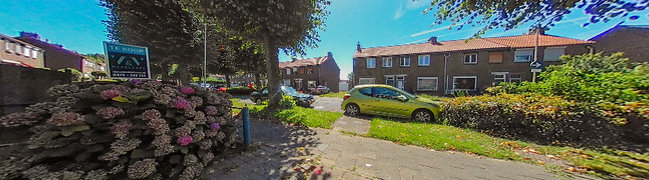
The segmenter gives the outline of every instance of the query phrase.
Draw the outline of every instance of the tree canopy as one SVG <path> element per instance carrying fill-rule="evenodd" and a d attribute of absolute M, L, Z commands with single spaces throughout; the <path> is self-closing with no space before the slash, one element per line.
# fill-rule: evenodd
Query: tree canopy
<path fill-rule="evenodd" d="M 482 29 L 475 34 L 480 35 L 488 30 L 496 28 L 503 28 L 506 30 L 517 28 L 524 24 L 529 22 L 533 23 L 532 27 L 541 27 L 545 28 L 553 26 L 557 22 L 562 20 L 564 16 L 570 13 L 576 8 L 583 9 L 586 14 L 591 16 L 589 20 L 583 24 L 586 26 L 591 23 L 606 22 L 616 18 L 627 18 L 632 21 L 640 18 L 637 12 L 644 10 L 649 6 L 649 1 L 616 0 L 521 0 L 437 0 L 432 0 L 429 7 L 423 13 L 434 12 L 436 17 L 435 24 L 440 24 L 446 21 L 450 21 L 453 28 L 461 29 L 465 26 L 482 26 Z"/>

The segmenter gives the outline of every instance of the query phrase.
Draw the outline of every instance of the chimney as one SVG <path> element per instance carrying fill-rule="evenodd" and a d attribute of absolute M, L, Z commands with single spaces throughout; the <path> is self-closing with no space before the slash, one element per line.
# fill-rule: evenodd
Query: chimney
<path fill-rule="evenodd" d="M 331 52 L 328 52 L 328 58 L 332 58 L 332 56 L 333 56 Z"/>
<path fill-rule="evenodd" d="M 27 37 L 35 39 L 40 40 L 40 35 L 36 33 L 26 32 L 22 31 L 24 32 L 20 32 L 20 37 Z"/>
<path fill-rule="evenodd" d="M 356 51 L 361 52 L 362 52 L 360 42 L 357 42 L 357 47 Z"/>
<path fill-rule="evenodd" d="M 545 33 L 546 29 L 541 27 L 536 27 L 538 28 L 531 29 L 528 34 L 529 35 L 536 35 L 538 29 L 540 35 L 545 35 Z"/>
<path fill-rule="evenodd" d="M 427 42 L 431 44 L 439 44 L 438 40 L 437 42 L 437 37 L 435 36 L 431 36 L 433 37 L 429 38 Z"/>

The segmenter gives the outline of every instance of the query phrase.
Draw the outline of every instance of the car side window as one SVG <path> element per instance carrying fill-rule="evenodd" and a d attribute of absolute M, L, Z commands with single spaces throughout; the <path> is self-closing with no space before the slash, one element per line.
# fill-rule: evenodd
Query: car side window
<path fill-rule="evenodd" d="M 372 96 L 372 88 L 361 88 L 363 89 L 359 89 L 359 92 L 364 95 L 368 96 Z"/>
<path fill-rule="evenodd" d="M 390 99 L 397 99 L 398 96 L 401 95 L 399 92 L 386 88 L 380 87 L 375 87 L 377 88 L 373 88 L 373 93 L 374 97 Z"/>
<path fill-rule="evenodd" d="M 268 89 L 264 88 L 261 92 L 261 94 L 265 94 L 264 95 L 268 94 Z"/>

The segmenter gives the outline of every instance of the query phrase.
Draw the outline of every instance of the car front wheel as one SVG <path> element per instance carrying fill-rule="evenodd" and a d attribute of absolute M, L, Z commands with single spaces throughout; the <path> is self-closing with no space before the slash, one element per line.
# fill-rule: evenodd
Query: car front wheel
<path fill-rule="evenodd" d="M 262 103 L 262 100 L 260 99 L 256 99 L 255 103 L 259 105 L 263 104 Z"/>
<path fill-rule="evenodd" d="M 434 115 L 430 111 L 422 109 L 420 109 L 413 112 L 412 117 L 415 121 L 426 122 L 432 122 L 433 118 L 434 120 Z"/>
<path fill-rule="evenodd" d="M 354 104 L 349 104 L 347 105 L 346 105 L 345 109 L 345 113 L 350 116 L 358 116 L 356 115 L 360 114 L 360 109 L 358 105 Z"/>

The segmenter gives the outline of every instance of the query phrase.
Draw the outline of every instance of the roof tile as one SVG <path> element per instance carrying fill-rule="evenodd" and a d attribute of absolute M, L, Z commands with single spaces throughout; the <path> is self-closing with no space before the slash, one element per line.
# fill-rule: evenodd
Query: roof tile
<path fill-rule="evenodd" d="M 280 62 L 279 64 L 279 68 L 296 67 L 306 66 L 311 65 L 318 65 L 324 63 L 328 58 L 328 56 L 323 56 L 325 57 L 317 57 L 305 59 L 295 60 L 290 61 L 286 62 Z"/>

